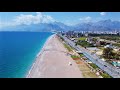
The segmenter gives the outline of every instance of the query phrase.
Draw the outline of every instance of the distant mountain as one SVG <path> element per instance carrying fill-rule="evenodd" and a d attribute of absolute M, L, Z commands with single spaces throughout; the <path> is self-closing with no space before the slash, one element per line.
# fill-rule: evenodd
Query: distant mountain
<path fill-rule="evenodd" d="M 75 26 L 75 29 L 78 31 L 82 31 L 80 30 L 85 31 L 106 31 L 119 30 L 120 32 L 120 22 L 118 21 L 104 20 L 102 20 L 97 22 L 91 23 L 93 22 L 79 24 Z"/>
<path fill-rule="evenodd" d="M 51 31 L 55 30 L 60 31 L 67 31 L 71 30 L 80 31 L 106 31 L 119 30 L 120 32 L 120 22 L 118 21 L 104 20 L 100 20 L 102 21 L 95 22 L 81 23 L 73 26 L 69 26 L 64 24 L 60 22 L 44 23 L 35 24 L 27 25 L 23 24 L 21 25 L 15 26 L 4 28 L 3 27 L 2 31 Z"/>
<path fill-rule="evenodd" d="M 71 27 L 64 24 L 60 22 L 54 22 L 50 23 L 42 23 L 36 24 L 26 25 L 24 24 L 16 26 L 6 27 L 8 28 L 3 28 L 2 31 L 51 31 L 55 30 L 60 31 L 64 31 L 71 30 Z"/>

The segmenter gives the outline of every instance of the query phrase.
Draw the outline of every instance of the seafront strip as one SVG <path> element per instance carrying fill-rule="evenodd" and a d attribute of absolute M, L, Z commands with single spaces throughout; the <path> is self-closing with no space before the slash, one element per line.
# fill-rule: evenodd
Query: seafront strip
<path fill-rule="evenodd" d="M 67 51 L 64 47 L 63 45 L 58 39 L 57 34 L 56 36 L 55 34 L 51 36 L 46 42 L 43 48 L 38 54 L 36 58 L 36 60 L 31 69 L 26 77 L 27 78 L 83 78 L 82 73 L 79 69 L 77 65 L 72 59 L 71 57 L 67 55 Z M 73 63 L 72 64 L 72 66 L 69 65 L 69 62 Z"/>
<path fill-rule="evenodd" d="M 36 56 L 35 62 L 33 64 L 31 68 L 26 76 L 26 78 L 28 78 L 33 68 L 33 66 L 34 68 L 37 61 L 37 59 L 44 51 L 44 49 L 49 41 L 49 40 L 53 38 L 55 34 L 54 34 L 50 36 L 46 41 L 44 45 L 37 55 Z"/>

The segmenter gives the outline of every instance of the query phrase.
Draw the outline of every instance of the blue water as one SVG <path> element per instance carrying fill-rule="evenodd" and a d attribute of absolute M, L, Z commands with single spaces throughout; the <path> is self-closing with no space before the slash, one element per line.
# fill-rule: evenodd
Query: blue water
<path fill-rule="evenodd" d="M 24 78 L 26 76 L 32 65 L 35 60 L 35 58 L 38 53 L 42 48 L 44 44 L 48 38 L 48 37 L 52 35 L 52 33 L 48 32 L 0 32 L 0 78 Z"/>

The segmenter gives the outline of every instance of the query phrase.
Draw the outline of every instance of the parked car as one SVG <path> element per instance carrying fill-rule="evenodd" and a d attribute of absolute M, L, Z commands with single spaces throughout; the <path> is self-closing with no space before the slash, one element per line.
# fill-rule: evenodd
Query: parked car
<path fill-rule="evenodd" d="M 103 66 L 108 67 L 106 65 Z"/>

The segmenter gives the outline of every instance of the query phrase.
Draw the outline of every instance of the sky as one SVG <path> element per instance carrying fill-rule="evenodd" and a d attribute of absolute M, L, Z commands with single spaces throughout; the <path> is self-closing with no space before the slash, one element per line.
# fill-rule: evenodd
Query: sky
<path fill-rule="evenodd" d="M 33 23 L 33 24 L 42 23 L 47 23 L 56 21 L 61 22 L 68 25 L 73 25 L 84 22 L 95 22 L 97 21 L 110 19 L 116 21 L 116 20 L 120 21 L 120 12 L 0 12 L 0 27 L 12 25 L 16 25 L 25 24 L 29 25 Z"/>

